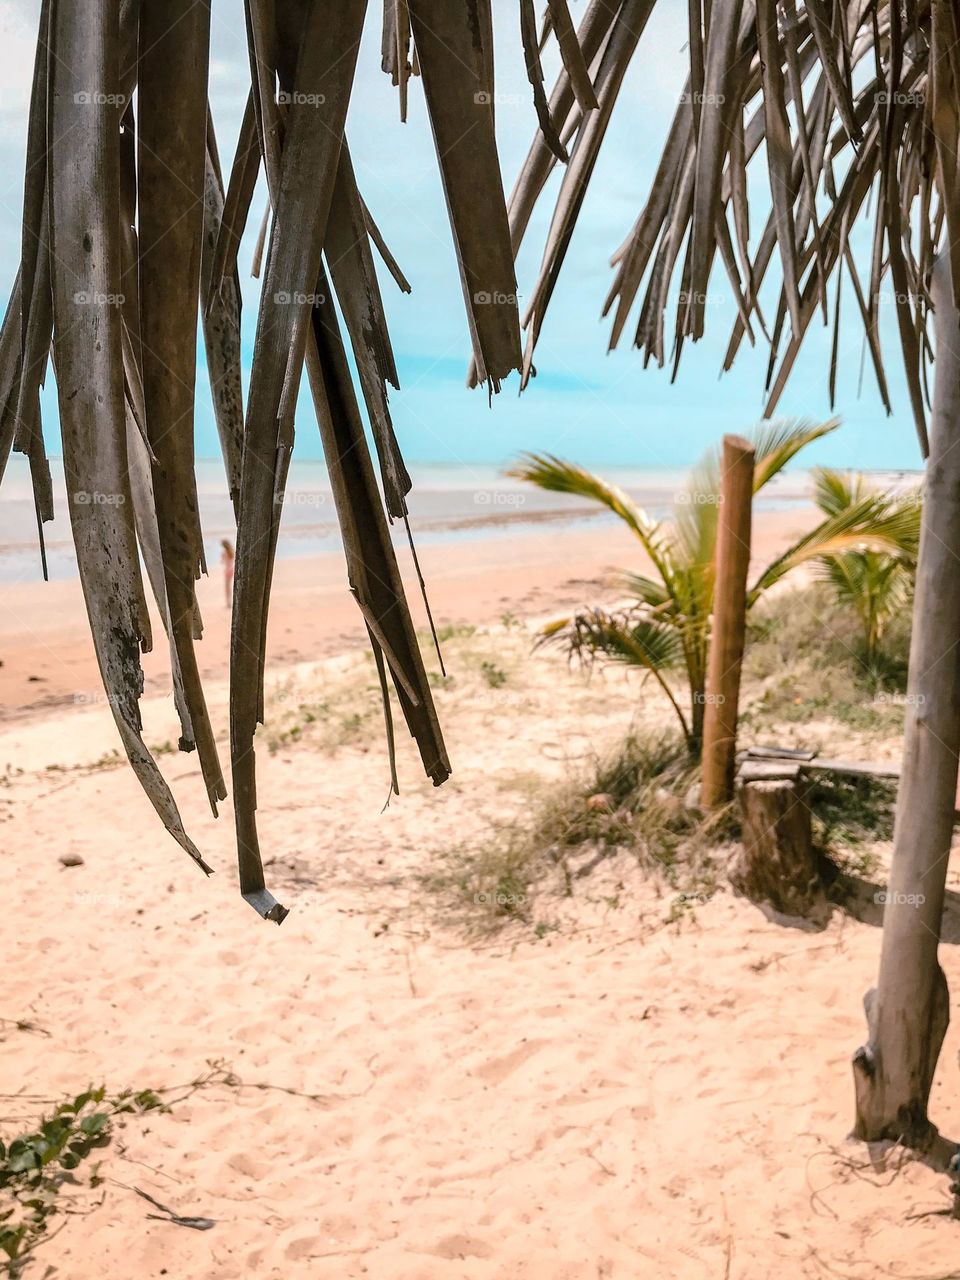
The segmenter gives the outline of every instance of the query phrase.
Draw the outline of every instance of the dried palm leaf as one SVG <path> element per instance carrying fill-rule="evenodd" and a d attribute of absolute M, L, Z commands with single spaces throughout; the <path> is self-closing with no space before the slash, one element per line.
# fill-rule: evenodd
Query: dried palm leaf
<path fill-rule="evenodd" d="M 209 1 L 43 0 L 29 119 L 21 262 L 0 333 L 0 476 L 13 446 L 28 453 L 40 522 L 53 515 L 39 413 L 39 391 L 51 351 L 57 384 L 70 515 L 79 571 L 102 677 L 127 755 L 164 824 L 200 867 L 209 870 L 183 826 L 172 795 L 143 742 L 138 701 L 144 684 L 138 653 L 152 644 L 140 557 L 168 637 L 182 750 L 197 748 L 211 806 L 225 794 L 193 645 L 202 633 L 194 582 L 205 567 L 195 479 L 193 436 L 197 315 L 201 316 L 215 414 L 238 531 L 231 655 L 231 743 L 241 891 L 263 916 L 280 922 L 286 912 L 266 889 L 255 819 L 254 734 L 263 714 L 263 676 L 268 604 L 301 373 L 306 357 L 346 551 L 348 578 L 368 629 L 383 687 L 392 783 L 396 783 L 388 675 L 429 777 L 440 784 L 449 766 L 365 440 L 333 301 L 336 292 L 372 427 L 389 517 L 406 520 L 410 481 L 391 424 L 386 388 L 399 384 L 370 243 L 404 290 L 410 289 L 358 192 L 344 136 L 366 0 L 245 0 L 251 84 L 226 192 L 207 104 Z M 398 86 L 405 118 L 409 75 L 422 73 L 479 371 L 492 392 L 521 361 L 513 255 L 532 203 L 508 220 L 495 141 L 491 1 L 385 0 L 383 65 Z M 592 0 L 578 41 L 565 2 L 551 3 L 548 24 L 562 52 L 563 82 L 541 116 L 563 151 L 595 104 L 592 83 L 615 21 L 603 0 Z M 270 196 L 259 247 L 265 264 L 246 414 L 240 376 L 240 296 L 236 259 L 262 163 Z M 537 191 L 549 172 L 537 161 Z"/>
<path fill-rule="evenodd" d="M 960 25 L 953 5 L 920 0 L 906 6 L 886 0 L 688 0 L 690 76 L 667 138 L 650 196 L 614 260 L 616 275 L 603 309 L 613 315 L 610 346 L 617 345 L 638 296 L 642 298 L 635 340 L 649 361 L 666 362 L 663 313 L 673 285 L 680 283 L 673 356 L 676 365 L 686 339 L 702 337 L 707 299 L 718 252 L 733 289 L 739 310 L 723 366 L 730 368 L 754 315 L 766 334 L 757 296 L 774 256 L 780 258 L 782 288 L 771 337 L 766 414 L 773 413 L 816 310 L 827 319 L 830 276 L 849 272 L 884 404 L 890 407 L 878 329 L 882 289 L 892 290 L 911 403 L 922 451 L 926 452 L 926 370 L 931 357 L 928 278 L 939 253 L 949 255 L 955 295 L 960 298 Z M 530 310 L 525 370 L 531 369 L 536 342 L 577 209 L 597 157 L 571 176 L 591 124 L 583 123 L 557 201 Z M 749 247 L 746 169 L 765 143 L 772 212 L 754 250 Z M 866 210 L 873 223 L 868 271 L 856 266 L 852 236 L 857 219 Z M 624 66 L 607 99 L 598 78 L 601 110 L 609 111 L 622 83 Z M 838 294 L 833 303 L 835 332 L 829 379 L 835 388 Z M 565 71 L 557 80 L 555 94 L 567 85 Z"/>

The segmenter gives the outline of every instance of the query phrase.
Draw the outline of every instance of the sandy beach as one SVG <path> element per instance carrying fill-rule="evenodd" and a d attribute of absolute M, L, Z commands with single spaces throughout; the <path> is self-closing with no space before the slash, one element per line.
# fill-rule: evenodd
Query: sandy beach
<path fill-rule="evenodd" d="M 602 1280 L 800 1277 L 944 1276 L 955 1263 L 955 1222 L 927 1213 L 944 1208 L 943 1179 L 901 1152 L 874 1154 L 845 1140 L 853 1114 L 849 1057 L 864 1036 L 860 997 L 876 976 L 879 918 L 837 912 L 823 933 L 785 927 L 725 890 L 691 905 L 624 856 L 607 859 L 568 896 L 548 886 L 528 919 L 487 935 L 468 932 L 442 884 L 459 859 L 522 819 L 536 796 L 616 745 L 632 724 L 667 725 L 666 702 L 621 673 L 587 678 L 551 651 L 530 652 L 536 619 L 611 592 L 611 569 L 638 562 L 627 533 L 549 529 L 495 543 L 425 548 L 423 559 L 451 676 L 436 691 L 455 773 L 435 792 L 401 742 L 401 795 L 381 814 L 387 779 L 374 674 L 335 558 L 280 562 L 272 620 L 259 808 L 271 886 L 293 910 L 281 929 L 263 925 L 237 896 L 229 805 L 216 823 L 207 812 L 194 758 L 168 753 L 176 730 L 159 654 L 151 655 L 144 718 L 192 832 L 218 873 L 205 881 L 161 830 L 129 771 L 117 765 L 115 732 L 98 687 L 75 580 L 5 590 L 0 632 L 5 722 L 0 730 L 0 822 L 9 941 L 0 1006 L 0 1080 L 7 1129 L 36 1119 L 49 1101 L 101 1081 L 111 1089 L 170 1089 L 171 1110 L 127 1119 L 102 1153 L 99 1187 L 64 1191 L 69 1208 L 26 1272 L 72 1280 L 167 1276 L 408 1280 Z M 214 722 L 224 735 L 227 616 L 216 578 L 200 586 L 207 633 L 201 648 Z M 765 556 L 812 517 L 797 510 L 759 518 L 756 550 Z M 937 1080 L 931 1111 L 947 1133 L 960 1129 L 956 1093 Z M 953 990 L 960 984 L 960 956 L 945 945 L 942 956 Z M 951 1028 L 943 1062 L 954 1062 L 960 1039 Z M 156 1204 L 208 1227 L 176 1224 Z"/>
<path fill-rule="evenodd" d="M 456 543 L 423 543 L 417 548 L 437 626 L 496 623 L 509 612 L 528 619 L 614 596 L 617 569 L 644 567 L 643 551 L 625 529 L 612 526 L 570 528 L 547 522 L 507 535 Z M 98 700 L 101 690 L 78 578 L 1 584 L 0 649 L 0 719 Z M 348 591 L 342 554 L 333 552 L 317 556 L 279 559 L 271 605 L 268 653 L 272 669 L 347 652 L 366 644 L 363 622 Z M 196 587 L 205 630 L 198 652 L 201 672 L 208 678 L 226 677 L 229 651 L 229 611 L 224 605 L 221 571 L 216 563 Z M 763 512 L 757 519 L 757 558 L 766 557 L 814 519 L 812 508 Z M 168 659 L 159 618 L 153 609 L 154 650 L 142 657 L 148 693 L 170 691 Z M 429 626 L 402 529 L 395 541 L 417 627 Z"/>

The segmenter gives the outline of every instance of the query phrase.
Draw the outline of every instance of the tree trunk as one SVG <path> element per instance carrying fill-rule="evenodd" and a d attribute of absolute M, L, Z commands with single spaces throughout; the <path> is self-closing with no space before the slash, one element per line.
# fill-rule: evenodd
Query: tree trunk
<path fill-rule="evenodd" d="M 746 587 L 750 556 L 754 458 L 754 448 L 740 436 L 724 436 L 721 499 L 718 521 L 714 601 L 704 713 L 701 801 L 704 808 L 712 808 L 732 800 L 734 787 L 736 735 L 741 666 L 744 647 L 746 614 Z"/>
<path fill-rule="evenodd" d="M 823 925 L 829 916 L 829 908 L 812 839 L 810 811 L 806 796 L 809 784 L 802 776 L 799 764 L 748 762 L 742 771 L 738 789 L 742 827 L 742 847 L 733 860 L 729 872 L 732 885 L 752 901 L 768 904 L 784 915 L 804 918 Z"/>
<path fill-rule="evenodd" d="M 957 786 L 960 714 L 960 447 L 960 315 L 953 303 L 948 257 L 942 254 L 933 271 L 932 293 L 935 309 L 936 357 L 930 452 L 925 475 L 921 538 L 914 607 L 903 761 L 898 796 L 891 873 L 885 901 L 879 987 L 865 996 L 869 1042 L 855 1054 L 856 1136 L 866 1140 L 895 1139 L 926 1150 L 937 1144 L 937 1131 L 927 1118 L 927 1105 L 935 1067 L 949 1018 L 947 984 L 937 958 Z"/>

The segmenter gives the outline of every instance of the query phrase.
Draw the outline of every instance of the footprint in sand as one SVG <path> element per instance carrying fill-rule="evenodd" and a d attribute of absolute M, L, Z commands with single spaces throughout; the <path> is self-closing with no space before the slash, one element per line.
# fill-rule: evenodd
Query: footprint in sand
<path fill-rule="evenodd" d="M 524 1042 L 516 1049 L 504 1056 L 492 1059 L 480 1066 L 473 1069 L 472 1074 L 492 1084 L 498 1084 L 509 1076 L 550 1042 L 545 1040 L 534 1040 Z"/>
<path fill-rule="evenodd" d="M 426 1251 L 445 1259 L 462 1259 L 469 1257 L 490 1258 L 494 1252 L 490 1247 L 478 1238 L 461 1234 L 456 1234 L 443 1238 L 431 1249 Z"/>

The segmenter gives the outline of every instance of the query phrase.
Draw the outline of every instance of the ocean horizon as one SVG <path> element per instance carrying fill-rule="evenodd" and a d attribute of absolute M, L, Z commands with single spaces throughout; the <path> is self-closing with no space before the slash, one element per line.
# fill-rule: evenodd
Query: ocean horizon
<path fill-rule="evenodd" d="M 520 531 L 549 523 L 568 528 L 580 524 L 596 527 L 616 522 L 616 516 L 575 496 L 546 492 L 505 475 L 503 467 L 482 463 L 408 463 L 414 486 L 408 499 L 411 529 L 418 543 L 428 544 L 514 536 Z M 278 550 L 278 558 L 307 557 L 338 552 L 342 545 L 326 466 L 322 460 L 293 460 L 286 487 Z M 39 544 L 27 458 L 15 455 L 9 461 L 0 496 L 0 582 L 27 581 L 41 578 Z M 596 472 L 619 486 L 656 519 L 669 517 L 688 479 L 688 470 L 661 467 L 601 466 Z M 222 460 L 215 458 L 197 459 L 196 470 L 201 523 L 208 566 L 217 564 L 221 540 L 235 538 L 235 526 Z M 76 560 L 70 534 L 62 459 L 50 457 L 56 518 L 43 528 L 50 579 L 76 577 Z M 798 468 L 785 471 L 766 487 L 756 504 L 757 510 L 776 510 L 809 502 L 811 490 L 810 471 Z M 864 471 L 878 487 L 896 487 L 919 480 L 920 472 L 905 471 Z M 402 524 L 394 524 L 394 536 L 407 540 Z"/>

